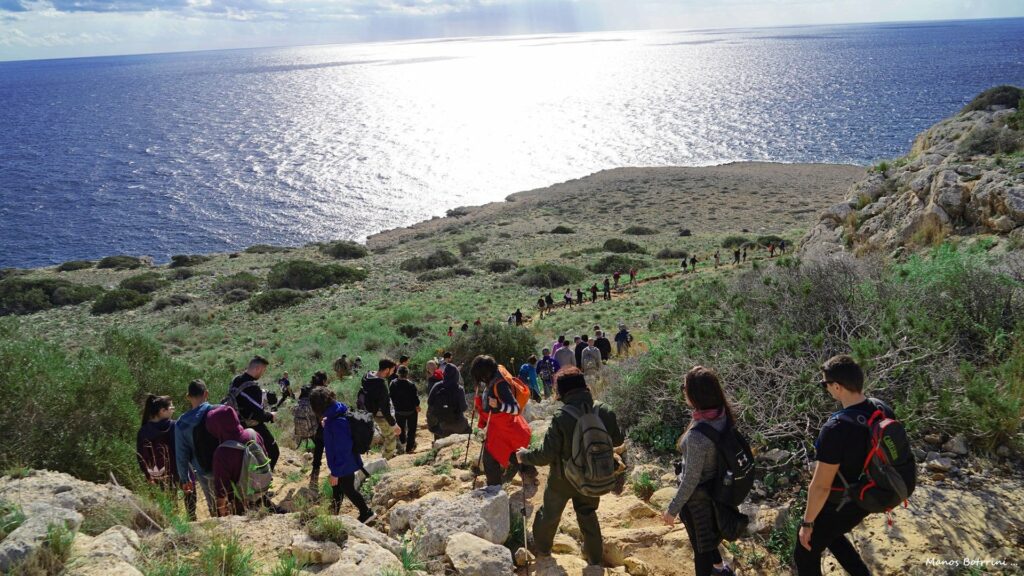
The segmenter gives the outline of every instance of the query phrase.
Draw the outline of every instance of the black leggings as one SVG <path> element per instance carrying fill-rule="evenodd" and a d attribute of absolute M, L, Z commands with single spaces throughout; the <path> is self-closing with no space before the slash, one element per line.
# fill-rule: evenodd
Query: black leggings
<path fill-rule="evenodd" d="M 681 510 L 680 517 L 686 527 L 694 554 L 695 576 L 712 576 L 714 565 L 724 562 L 716 544 L 710 551 L 698 552 L 698 548 L 705 547 L 720 540 L 715 531 L 713 513 L 710 503 L 706 502 L 692 505 L 688 502 Z M 696 514 L 694 508 L 698 509 Z"/>
<path fill-rule="evenodd" d="M 827 503 L 816 518 L 810 542 L 811 550 L 804 548 L 798 540 L 795 546 L 794 561 L 799 576 L 821 576 L 821 557 L 826 547 L 846 572 L 853 576 L 870 576 L 870 571 L 855 548 L 845 536 L 865 518 L 868 514 L 852 503 L 846 504 L 841 511 L 837 511 L 834 504 Z"/>
<path fill-rule="evenodd" d="M 314 446 L 313 451 L 312 468 L 314 475 L 318 473 L 320 469 L 324 451 L 323 428 L 318 425 L 316 433 L 314 435 L 313 440 Z"/>
<path fill-rule="evenodd" d="M 280 455 L 280 450 L 272 434 L 265 423 L 259 423 L 259 424 L 251 428 L 258 433 L 262 439 L 268 456 L 270 460 L 270 466 L 272 470 L 275 468 Z"/>
<path fill-rule="evenodd" d="M 416 446 L 416 434 L 418 426 L 418 412 L 414 411 L 407 415 L 396 415 L 396 422 L 400 428 L 400 432 L 398 440 L 399 444 L 405 447 L 406 453 L 414 453 Z"/>
<path fill-rule="evenodd" d="M 362 495 L 354 486 L 355 474 L 338 477 L 338 484 L 332 487 L 332 513 L 336 514 L 339 512 L 343 497 L 348 497 L 349 499 L 358 510 L 361 516 L 368 516 L 370 512 L 368 507 Z"/>

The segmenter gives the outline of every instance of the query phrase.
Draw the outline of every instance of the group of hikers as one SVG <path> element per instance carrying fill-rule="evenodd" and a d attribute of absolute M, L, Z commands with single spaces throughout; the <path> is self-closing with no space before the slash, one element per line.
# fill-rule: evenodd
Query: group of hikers
<path fill-rule="evenodd" d="M 601 565 L 603 544 L 597 513 L 602 495 L 622 492 L 627 464 L 624 438 L 613 409 L 595 400 L 591 390 L 597 371 L 611 354 L 611 343 L 596 325 L 594 337 L 558 338 L 539 360 L 533 355 L 513 374 L 490 355 L 478 355 L 469 362 L 470 387 L 449 352 L 425 365 L 426 424 L 434 439 L 471 432 L 473 425 L 484 432 L 482 449 L 470 468 L 490 486 L 502 485 L 520 474 L 524 487 L 539 485 L 538 466 L 550 466 L 542 502 L 533 519 L 530 551 L 537 557 L 549 556 L 564 508 L 572 500 L 583 541 L 583 556 L 592 567 Z M 221 405 L 210 405 L 207 385 L 199 379 L 188 384 L 189 410 L 174 421 L 171 397 L 148 395 L 136 444 L 140 467 L 148 482 L 182 489 L 189 518 L 196 518 L 197 487 L 202 491 L 211 516 L 237 515 L 260 505 L 280 512 L 270 501 L 271 476 L 281 452 L 267 425 L 277 419 L 258 383 L 269 364 L 257 355 L 233 381 Z M 793 557 L 800 576 L 821 574 L 821 554 L 827 548 L 850 575 L 869 575 L 869 570 L 845 535 L 873 511 L 889 510 L 914 489 L 913 459 L 901 426 L 888 406 L 863 394 L 864 373 L 851 356 L 834 356 L 821 366 L 820 388 L 843 406 L 824 424 L 816 441 L 816 463 Z M 691 421 L 676 445 L 683 458 L 677 465 L 678 489 L 662 515 L 667 526 L 682 520 L 693 548 L 697 576 L 734 574 L 718 550 L 722 540 L 738 538 L 748 521 L 736 508 L 747 496 L 754 479 L 754 458 L 716 372 L 698 365 L 682 377 L 680 399 L 691 411 Z M 415 451 L 421 401 L 405 355 L 397 361 L 385 358 L 361 377 L 355 408 L 340 402 L 325 372 L 316 372 L 299 393 L 294 411 L 296 440 L 312 439 L 314 445 L 310 487 L 317 491 L 322 457 L 326 453 L 334 514 L 346 496 L 358 511 L 358 521 L 369 524 L 376 518 L 356 486 L 356 476 L 375 437 L 385 458 Z M 527 403 L 552 396 L 562 402 L 540 444 L 531 448 L 531 427 L 523 416 Z M 615 338 L 619 354 L 627 353 L 631 337 L 623 325 Z M 869 465 L 888 469 L 864 480 Z"/>
<path fill-rule="evenodd" d="M 688 257 L 685 255 L 680 261 L 680 267 L 684 273 L 690 272 L 697 273 L 697 265 L 700 261 L 694 253 Z M 783 239 L 777 243 L 773 242 L 768 243 L 764 248 L 768 253 L 770 258 L 774 258 L 776 253 L 785 254 L 787 249 L 787 242 Z M 747 261 L 748 251 L 748 246 L 744 245 L 740 247 L 734 247 L 732 251 L 732 264 L 739 265 Z M 709 258 L 713 261 L 715 270 L 722 265 L 722 258 L 720 250 L 716 250 Z"/>

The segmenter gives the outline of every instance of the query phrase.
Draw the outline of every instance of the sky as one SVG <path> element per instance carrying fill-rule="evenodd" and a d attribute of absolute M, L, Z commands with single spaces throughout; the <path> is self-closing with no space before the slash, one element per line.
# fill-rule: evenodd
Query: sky
<path fill-rule="evenodd" d="M 651 29 L 692 29 L 846 23 L 1024 17 L 1024 0 L 0 0 L 0 61 L 235 48 L 397 40 L 423 38 Z"/>

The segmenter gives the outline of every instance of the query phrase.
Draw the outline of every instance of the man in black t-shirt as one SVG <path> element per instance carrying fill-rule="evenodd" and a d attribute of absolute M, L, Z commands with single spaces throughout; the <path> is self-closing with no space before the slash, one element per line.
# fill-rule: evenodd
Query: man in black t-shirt
<path fill-rule="evenodd" d="M 851 501 L 844 501 L 845 492 L 843 478 L 850 484 L 854 484 L 861 474 L 869 448 L 869 430 L 865 428 L 838 418 L 841 413 L 856 415 L 864 412 L 866 420 L 876 409 L 863 393 L 864 374 L 851 356 L 841 355 L 831 358 L 823 364 L 820 386 L 833 398 L 842 404 L 843 410 L 834 413 L 822 427 L 815 445 L 817 463 L 808 490 L 807 503 L 794 554 L 798 576 L 819 576 L 821 572 L 821 555 L 827 547 L 845 571 L 854 576 L 868 576 L 870 572 L 857 551 L 845 535 L 862 522 L 868 513 Z M 885 406 L 886 415 L 892 416 L 891 411 Z"/>
<path fill-rule="evenodd" d="M 276 463 L 280 455 L 280 450 L 272 434 L 266 424 L 275 421 L 276 413 L 265 408 L 263 402 L 264 393 L 258 382 L 265 372 L 269 362 L 261 356 L 254 356 L 250 361 L 245 371 L 238 375 L 232 380 L 229 390 L 238 389 L 236 396 L 239 418 L 245 427 L 253 429 L 260 435 L 270 461 L 271 470 L 276 467 Z"/>

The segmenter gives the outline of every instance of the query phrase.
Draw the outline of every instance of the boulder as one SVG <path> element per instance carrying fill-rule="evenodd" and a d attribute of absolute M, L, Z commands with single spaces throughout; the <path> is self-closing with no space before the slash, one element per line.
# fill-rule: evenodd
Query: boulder
<path fill-rule="evenodd" d="M 20 506 L 24 508 L 30 503 L 39 502 L 88 514 L 91 509 L 101 510 L 111 507 L 128 507 L 136 500 L 133 494 L 127 489 L 109 484 L 96 484 L 76 478 L 64 473 L 43 470 L 31 472 L 28 476 L 21 478 L 0 477 L 0 499 Z"/>
<path fill-rule="evenodd" d="M 80 534 L 76 537 L 71 555 L 64 573 L 65 576 L 139 576 L 143 575 L 135 566 L 141 541 L 135 532 L 125 526 L 113 526 L 98 536 L 93 538 Z"/>
<path fill-rule="evenodd" d="M 1019 225 L 1024 225 L 1024 186 L 1015 186 L 1004 191 L 1003 196 L 1003 200 L 1006 215 L 1013 219 Z"/>
<path fill-rule="evenodd" d="M 626 572 L 632 576 L 648 576 L 651 572 L 649 566 L 643 561 L 635 557 L 631 556 L 625 558 L 623 563 L 626 569 Z"/>
<path fill-rule="evenodd" d="M 663 538 L 672 528 L 662 525 L 662 526 L 639 528 L 612 528 L 607 530 L 601 529 L 604 542 L 603 551 L 603 559 L 606 565 L 613 566 L 623 566 L 627 557 L 632 555 L 636 550 L 658 546 Z"/>
<path fill-rule="evenodd" d="M 398 503 L 412 501 L 426 494 L 440 491 L 444 488 L 450 486 L 454 481 L 449 475 L 434 474 L 430 467 L 416 467 L 387 473 L 381 479 L 375 486 L 372 503 L 376 508 L 390 509 Z"/>
<path fill-rule="evenodd" d="M 630 483 L 637 483 L 640 479 L 642 475 L 646 473 L 647 477 L 656 484 L 665 471 L 659 466 L 651 464 L 640 464 L 635 466 L 630 474 Z"/>
<path fill-rule="evenodd" d="M 566 534 L 558 533 L 555 537 L 552 546 L 552 554 L 580 555 L 581 549 L 576 540 Z"/>
<path fill-rule="evenodd" d="M 677 487 L 666 487 L 658 490 L 653 494 L 649 502 L 651 506 L 658 510 L 665 510 L 670 502 L 675 496 L 677 492 Z"/>
<path fill-rule="evenodd" d="M 293 535 L 288 551 L 301 565 L 331 564 L 340 560 L 342 549 L 338 544 L 328 541 L 324 542 L 315 540 L 310 537 L 304 532 L 300 532 Z"/>
<path fill-rule="evenodd" d="M 946 473 L 953 469 L 953 463 L 949 458 L 939 457 L 940 458 L 933 459 L 926 462 L 926 467 L 929 471 L 942 473 Z"/>
<path fill-rule="evenodd" d="M 1017 223 L 1010 217 L 1006 215 L 1002 215 L 988 221 L 989 228 L 994 231 L 1000 233 L 1008 233 L 1017 227 Z"/>
<path fill-rule="evenodd" d="M 488 576 L 502 574 L 512 574 L 514 570 L 513 558 L 511 552 L 502 545 L 493 543 L 466 532 L 457 532 L 449 536 L 446 541 L 444 552 L 454 567 L 457 574 L 465 576 Z"/>
<path fill-rule="evenodd" d="M 8 535 L 0 544 L 0 573 L 4 572 L 14 565 L 30 556 L 45 540 L 50 526 L 62 524 L 71 530 L 77 530 L 83 519 L 82 515 L 74 510 L 39 501 L 33 501 L 21 506 L 26 517 L 25 521 Z"/>
<path fill-rule="evenodd" d="M 821 216 L 821 220 L 830 220 L 838 224 L 845 223 L 849 216 L 854 213 L 854 209 L 849 202 L 844 202 L 832 206 L 825 211 Z"/>
<path fill-rule="evenodd" d="M 966 438 L 962 433 L 959 433 L 954 436 L 942 446 L 942 449 L 947 452 L 951 452 L 957 455 L 963 456 L 968 454 L 968 446 Z"/>
<path fill-rule="evenodd" d="M 432 448 L 435 450 L 439 450 L 446 447 L 458 445 L 464 445 L 468 442 L 469 436 L 468 434 L 456 434 L 433 441 Z"/>
<path fill-rule="evenodd" d="M 770 462 L 775 465 L 777 465 L 792 458 L 792 453 L 782 449 L 774 448 L 766 452 L 758 455 L 758 459 L 762 461 Z"/>
<path fill-rule="evenodd" d="M 397 535 L 413 529 L 418 535 L 420 551 L 427 557 L 443 555 L 448 536 L 458 532 L 467 532 L 499 545 L 507 539 L 510 529 L 509 497 L 503 490 L 488 486 L 449 500 L 434 494 L 412 503 L 397 506 L 391 512 L 389 520 L 391 535 Z"/>
<path fill-rule="evenodd" d="M 404 573 L 401 561 L 395 554 L 374 543 L 357 540 L 350 538 L 341 549 L 341 558 L 318 573 L 323 576 L 350 576 L 354 574 L 379 574 L 387 572 L 400 574 Z"/>

